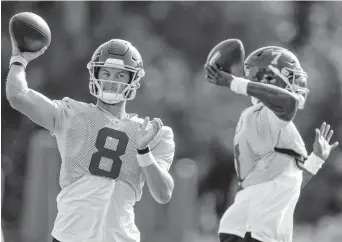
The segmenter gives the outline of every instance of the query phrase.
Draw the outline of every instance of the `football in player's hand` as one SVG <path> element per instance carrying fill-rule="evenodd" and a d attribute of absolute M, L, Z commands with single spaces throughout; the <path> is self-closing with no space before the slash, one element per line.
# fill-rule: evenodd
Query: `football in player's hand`
<path fill-rule="evenodd" d="M 44 46 L 49 47 L 51 40 L 51 32 L 49 27 L 45 20 L 39 16 L 33 13 L 29 12 L 22 12 L 13 16 L 10 21 L 9 26 L 9 32 L 12 37 L 16 42 L 18 47 L 21 52 L 35 52 L 39 50 Z"/>
<path fill-rule="evenodd" d="M 233 75 L 239 74 L 243 67 L 245 56 L 245 52 L 244 47 L 242 43 L 239 39 L 227 39 L 217 44 L 210 52 L 207 59 L 207 63 L 211 65 L 216 63 L 221 70 L 229 73 Z"/>

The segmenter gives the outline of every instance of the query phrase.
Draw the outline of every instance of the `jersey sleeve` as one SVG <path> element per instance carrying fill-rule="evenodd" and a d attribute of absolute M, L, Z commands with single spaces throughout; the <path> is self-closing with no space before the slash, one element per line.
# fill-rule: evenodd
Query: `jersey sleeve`
<path fill-rule="evenodd" d="M 163 126 L 156 138 L 157 141 L 154 147 L 152 147 L 151 151 L 158 163 L 166 166 L 167 170 L 169 170 L 173 161 L 175 149 L 175 145 L 173 132 L 171 128 L 166 126 Z"/>
<path fill-rule="evenodd" d="M 262 137 L 271 137 L 272 141 L 275 142 L 278 138 L 279 133 L 282 128 L 288 125 L 291 121 L 286 121 L 282 120 L 278 117 L 277 117 L 275 113 L 267 107 L 263 106 L 260 110 L 256 112 L 256 126 L 258 134 Z"/>
<path fill-rule="evenodd" d="M 74 103 L 75 101 L 67 97 L 65 97 L 61 100 L 52 100 L 55 104 L 56 110 L 54 120 L 54 128 L 50 131 L 52 135 L 55 135 L 59 133 L 64 127 L 68 121 L 72 116 L 74 112 Z"/>

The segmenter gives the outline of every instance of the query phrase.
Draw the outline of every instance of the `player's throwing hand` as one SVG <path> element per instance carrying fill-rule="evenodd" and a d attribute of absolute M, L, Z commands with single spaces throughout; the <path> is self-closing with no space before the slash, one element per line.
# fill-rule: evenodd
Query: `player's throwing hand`
<path fill-rule="evenodd" d="M 158 118 L 154 118 L 150 123 L 150 121 L 149 117 L 146 117 L 143 123 L 139 129 L 139 131 L 137 135 L 137 149 L 141 150 L 142 149 L 146 148 L 149 144 L 156 136 L 163 125 L 162 121 Z"/>
<path fill-rule="evenodd" d="M 33 60 L 37 58 L 44 53 L 47 48 L 45 46 L 38 51 L 36 52 L 21 52 L 18 47 L 15 40 L 14 40 L 12 36 L 11 35 L 12 51 L 12 56 L 20 56 L 24 58 L 27 62 L 28 63 Z"/>
<path fill-rule="evenodd" d="M 234 78 L 234 76 L 226 72 L 222 71 L 218 68 L 217 64 L 209 65 L 211 64 L 205 64 L 204 68 L 205 68 L 206 73 L 206 77 L 207 81 L 213 84 L 221 86 L 226 86 L 230 87 L 230 85 L 232 81 Z"/>
<path fill-rule="evenodd" d="M 318 129 L 315 130 L 316 134 L 315 140 L 313 146 L 313 152 L 319 157 L 324 160 L 326 160 L 330 154 L 332 150 L 336 148 L 337 147 L 339 143 L 337 141 L 335 142 L 331 145 L 329 144 L 331 139 L 334 132 L 333 130 L 330 130 L 330 125 L 328 124 L 327 126 L 326 122 L 323 122 L 320 128 L 320 130 Z"/>

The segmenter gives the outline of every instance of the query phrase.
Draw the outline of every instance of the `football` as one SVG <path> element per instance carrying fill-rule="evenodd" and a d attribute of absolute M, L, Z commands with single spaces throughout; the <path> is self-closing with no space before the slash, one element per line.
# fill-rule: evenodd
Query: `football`
<path fill-rule="evenodd" d="M 13 16 L 10 20 L 9 26 L 9 30 L 10 34 L 15 41 L 18 47 L 21 52 L 35 52 L 39 50 L 44 46 L 48 47 L 51 42 L 51 32 L 49 27 L 45 20 L 36 14 L 29 12 L 22 12 Z"/>
<path fill-rule="evenodd" d="M 235 75 L 239 74 L 243 67 L 245 56 L 245 52 L 244 47 L 242 43 L 239 39 L 227 39 L 217 44 L 210 52 L 207 59 L 207 64 L 213 65 L 215 62 L 221 70 L 231 74 Z"/>

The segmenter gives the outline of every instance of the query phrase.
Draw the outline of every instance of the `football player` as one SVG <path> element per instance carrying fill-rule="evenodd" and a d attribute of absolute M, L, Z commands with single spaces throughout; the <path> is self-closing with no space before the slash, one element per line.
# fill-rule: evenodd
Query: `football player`
<path fill-rule="evenodd" d="M 90 74 L 89 90 L 91 94 L 97 98 L 97 105 L 77 101 L 66 97 L 61 100 L 52 100 L 29 88 L 25 76 L 25 69 L 28 63 L 45 52 L 45 47 L 34 53 L 21 52 L 12 38 L 12 54 L 6 89 L 6 95 L 12 107 L 25 115 L 39 125 L 49 130 L 55 136 L 62 161 L 60 172 L 60 185 L 62 189 L 57 198 L 58 212 L 52 233 L 53 241 L 68 242 L 80 241 L 85 242 L 135 242 L 140 241 L 140 233 L 135 224 L 133 205 L 141 199 L 143 186 L 146 179 L 150 193 L 156 201 L 163 204 L 168 202 L 171 198 L 174 186 L 173 177 L 168 173 L 173 160 L 175 149 L 173 133 L 171 128 L 163 125 L 162 121 L 155 117 L 151 122 L 148 117 L 143 120 L 134 114 L 127 114 L 126 109 L 126 101 L 134 99 L 141 79 L 144 75 L 143 62 L 138 50 L 129 42 L 121 39 L 113 39 L 99 46 L 93 55 L 87 67 Z"/>
<path fill-rule="evenodd" d="M 234 148 L 235 166 L 240 188 L 233 203 L 224 214 L 220 222 L 219 232 L 221 242 L 261 241 L 266 242 L 292 242 L 294 210 L 300 194 L 300 190 L 312 176 L 316 174 L 333 149 L 337 147 L 338 143 L 330 144 L 330 140 L 333 134 L 330 126 L 323 123 L 320 130 L 316 129 L 316 138 L 313 152 L 308 156 L 304 143 L 296 127 L 292 121 L 296 114 L 297 110 L 303 108 L 309 91 L 307 87 L 307 75 L 303 70 L 296 56 L 287 49 L 273 46 L 268 46 L 256 50 L 247 57 L 244 64 L 244 70 L 245 78 L 239 78 L 220 70 L 220 66 L 205 64 L 206 80 L 214 84 L 230 88 L 233 92 L 251 97 L 253 105 L 243 111 L 237 125 L 234 140 Z"/>

